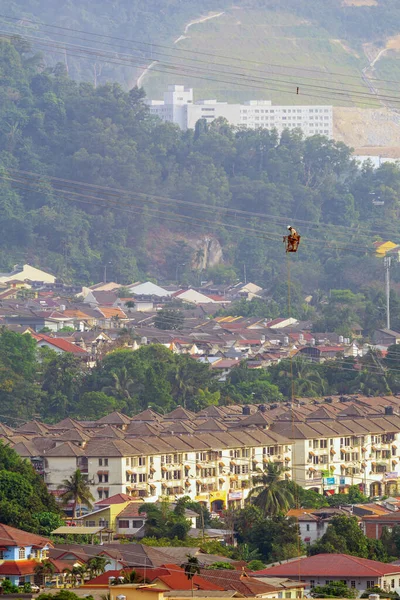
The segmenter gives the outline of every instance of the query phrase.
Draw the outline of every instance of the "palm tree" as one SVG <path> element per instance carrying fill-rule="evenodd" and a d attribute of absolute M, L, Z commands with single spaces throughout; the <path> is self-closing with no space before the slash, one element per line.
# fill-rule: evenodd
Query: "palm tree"
<path fill-rule="evenodd" d="M 322 395 L 325 393 L 326 383 L 319 371 L 319 366 L 303 358 L 304 357 L 299 357 L 294 359 L 290 367 L 290 361 L 285 361 L 283 369 L 280 370 L 279 375 L 281 377 L 293 378 L 294 395 L 301 397 L 317 397 Z"/>
<path fill-rule="evenodd" d="M 122 398 L 126 400 L 131 400 L 134 390 L 135 384 L 134 380 L 130 377 L 126 366 L 124 366 L 117 372 L 112 372 L 113 383 L 111 386 L 107 386 L 102 389 L 103 392 L 111 396 L 118 398 Z"/>
<path fill-rule="evenodd" d="M 55 567 L 52 562 L 48 560 L 44 560 L 36 565 L 34 569 L 35 574 L 37 578 L 43 582 L 44 586 L 46 585 L 46 580 L 48 576 L 52 576 L 53 575 L 55 571 Z"/>
<path fill-rule="evenodd" d="M 79 566 L 74 566 L 72 570 L 74 574 L 78 577 L 79 577 L 81 584 L 84 584 L 85 580 L 85 576 L 88 571 L 87 565 L 84 564 Z"/>
<path fill-rule="evenodd" d="M 99 575 L 105 572 L 105 567 L 111 562 L 103 556 L 94 556 L 88 561 L 87 566 L 91 577 Z"/>
<path fill-rule="evenodd" d="M 286 513 L 289 509 L 294 500 L 293 495 L 287 485 L 286 481 L 281 479 L 282 470 L 276 464 L 269 462 L 266 469 L 258 475 L 252 478 L 255 486 L 250 492 L 249 497 L 252 498 L 253 504 L 259 507 L 266 515 L 275 516 L 282 512 Z"/>
<path fill-rule="evenodd" d="M 61 499 L 64 505 L 65 505 L 73 501 L 73 518 L 76 518 L 76 508 L 78 503 L 85 504 L 88 508 L 92 508 L 92 502 L 95 501 L 86 478 L 82 474 L 78 468 L 71 476 L 69 479 L 65 479 L 57 488 L 62 490 Z"/>
<path fill-rule="evenodd" d="M 64 568 L 62 572 L 64 576 L 64 587 L 67 587 L 67 583 L 69 583 L 71 582 L 72 574 L 72 570 L 68 568 Z"/>
<path fill-rule="evenodd" d="M 116 585 L 134 583 L 143 583 L 147 581 L 134 570 L 133 570 L 130 572 L 121 571 L 120 576 L 112 580 L 111 585 Z"/>
<path fill-rule="evenodd" d="M 183 563 L 181 566 L 184 570 L 186 576 L 191 583 L 191 586 L 192 598 L 194 594 L 193 579 L 196 574 L 200 574 L 200 567 L 198 559 L 194 556 L 189 554 L 187 556 L 187 562 Z"/>
<path fill-rule="evenodd" d="M 79 567 L 73 566 L 72 569 L 66 568 L 62 571 L 66 576 L 66 580 L 72 585 L 70 586 L 74 588 L 76 587 L 77 579 L 80 574 Z"/>

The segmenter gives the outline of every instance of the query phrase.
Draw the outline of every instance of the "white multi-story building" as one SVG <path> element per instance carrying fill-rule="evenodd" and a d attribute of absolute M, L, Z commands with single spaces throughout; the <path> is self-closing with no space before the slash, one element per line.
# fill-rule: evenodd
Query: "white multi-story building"
<path fill-rule="evenodd" d="M 215 118 L 224 117 L 231 125 L 252 128 L 276 129 L 280 135 L 284 129 L 301 129 L 306 137 L 318 134 L 332 138 L 333 134 L 333 113 L 332 106 L 306 106 L 302 105 L 286 106 L 273 105 L 269 100 L 251 100 L 241 104 L 230 104 L 226 102 L 219 102 L 214 99 L 193 101 L 193 89 L 178 85 L 169 85 L 163 100 L 149 100 L 148 103 L 151 114 L 156 115 L 164 121 L 176 123 L 183 130 L 194 128 L 198 120 L 203 119 L 211 123 Z"/>

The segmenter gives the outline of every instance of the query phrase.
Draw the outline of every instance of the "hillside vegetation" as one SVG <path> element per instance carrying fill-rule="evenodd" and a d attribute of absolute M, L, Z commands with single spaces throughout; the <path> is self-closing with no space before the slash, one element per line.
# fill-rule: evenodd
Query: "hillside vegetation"
<path fill-rule="evenodd" d="M 400 242 L 396 224 L 399 214 L 400 168 L 386 163 L 378 170 L 358 170 L 347 147 L 318 136 L 303 140 L 300 132 L 285 132 L 279 140 L 275 132 L 235 130 L 219 120 L 208 127 L 200 121 L 195 131 L 181 132 L 177 127 L 151 118 L 143 101 L 143 93 L 136 88 L 127 93 L 116 83 L 94 88 L 90 83 L 77 83 L 69 79 L 62 64 L 44 71 L 42 62 L 22 40 L 0 42 L 0 215 L 3 227 L 0 242 L 0 270 L 8 269 L 21 260 L 52 270 L 66 281 L 89 283 L 100 280 L 106 263 L 108 278 L 123 283 L 151 276 L 163 281 L 175 280 L 178 266 L 180 279 L 195 284 L 207 276 L 220 283 L 241 278 L 246 264 L 247 278 L 268 288 L 277 289 L 287 277 L 282 238 L 289 220 L 294 220 L 303 235 L 301 250 L 294 260 L 292 275 L 308 294 L 318 288 L 349 288 L 355 291 L 383 280 L 382 265 L 373 255 L 372 241 L 380 235 Z M 187 242 L 193 239 L 217 239 L 222 246 L 225 265 L 204 274 L 197 269 L 202 259 Z M 373 194 L 380 197 L 385 205 L 373 206 Z M 393 271 L 394 282 L 399 279 L 396 267 Z M 42 175 L 38 181 L 31 173 Z"/>

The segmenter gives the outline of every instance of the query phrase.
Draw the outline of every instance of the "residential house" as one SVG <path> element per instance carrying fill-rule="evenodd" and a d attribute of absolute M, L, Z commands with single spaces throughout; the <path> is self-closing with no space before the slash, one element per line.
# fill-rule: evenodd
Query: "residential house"
<path fill-rule="evenodd" d="M 297 577 L 293 577 L 293 581 L 281 580 L 270 583 L 263 579 L 261 580 L 244 571 L 212 569 L 200 569 L 200 575 L 207 581 L 220 586 L 227 590 L 234 590 L 243 597 L 272 598 L 302 598 L 305 586 L 301 581 L 294 581 Z"/>
<path fill-rule="evenodd" d="M 373 340 L 375 344 L 383 346 L 389 346 L 393 344 L 400 344 L 400 333 L 392 330 L 386 329 L 379 329 L 374 332 L 373 336 Z"/>
<path fill-rule="evenodd" d="M 83 524 L 87 527 L 103 527 L 108 529 L 112 529 L 115 533 L 117 529 L 117 518 L 122 511 L 130 504 L 132 503 L 136 505 L 136 512 L 143 502 L 133 502 L 133 497 L 126 494 L 120 493 L 107 498 L 107 497 L 96 502 L 92 511 L 76 519 L 77 523 Z"/>
<path fill-rule="evenodd" d="M 343 346 L 305 346 L 299 350 L 298 354 L 299 354 L 308 358 L 314 362 L 323 362 L 330 359 L 334 359 L 344 351 Z"/>
<path fill-rule="evenodd" d="M 172 296 L 190 304 L 203 304 L 214 303 L 216 302 L 221 303 L 228 302 L 226 299 L 222 298 L 222 300 L 214 300 L 209 296 L 207 296 L 193 289 L 188 289 L 186 290 L 180 290 L 172 294 Z"/>
<path fill-rule="evenodd" d="M 388 592 L 400 593 L 400 566 L 380 562 L 342 554 L 319 554 L 314 556 L 299 559 L 258 571 L 254 575 L 262 581 L 268 581 L 268 577 L 288 577 L 306 582 L 306 591 L 311 592 L 315 586 L 321 586 L 338 581 L 342 581 L 351 589 L 357 590 L 360 595 L 368 589 L 377 586 Z"/>
<path fill-rule="evenodd" d="M 149 282 L 141 283 L 139 282 L 129 287 L 129 292 L 135 296 L 143 296 L 161 298 L 168 298 L 172 293 L 172 292 L 153 283 L 148 281 Z"/>
<path fill-rule="evenodd" d="M 351 512 L 350 508 L 322 508 L 320 509 L 292 509 L 287 514 L 288 517 L 295 517 L 298 522 L 300 532 L 300 536 L 303 542 L 309 545 L 320 539 L 326 532 L 332 517 L 340 515 L 350 516 Z"/>
<path fill-rule="evenodd" d="M 72 343 L 66 339 L 59 337 L 51 337 L 44 334 L 32 334 L 37 341 L 37 346 L 41 348 L 46 347 L 54 351 L 59 354 L 68 353 L 74 354 L 78 357 L 83 359 L 88 358 L 88 353 L 82 348 L 74 343 Z"/>
<path fill-rule="evenodd" d="M 126 313 L 119 307 L 110 307 L 100 306 L 96 308 L 99 315 L 97 320 L 100 327 L 107 330 L 110 329 L 117 329 L 125 327 L 129 319 L 128 318 Z"/>
<path fill-rule="evenodd" d="M 28 264 L 25 264 L 21 266 L 15 266 L 12 272 L 8 273 L 0 273 L 0 283 L 7 283 L 11 281 L 20 281 L 25 282 L 26 280 L 31 281 L 36 281 L 48 283 L 55 283 L 56 277 L 46 272 L 32 266 Z"/>
<path fill-rule="evenodd" d="M 17 307 L 13 310 L 4 315 L 5 323 L 13 325 L 18 324 L 24 327 L 30 328 L 34 331 L 38 332 L 45 328 L 53 332 L 56 332 L 63 327 L 72 325 L 71 319 L 67 316 L 56 310 L 41 310 L 35 311 Z"/>
<path fill-rule="evenodd" d="M 387 252 L 394 249 L 397 245 L 391 241 L 387 241 L 383 242 L 381 241 L 377 241 L 373 243 L 374 249 L 375 247 L 375 252 L 378 257 L 382 257 L 386 256 Z"/>
<path fill-rule="evenodd" d="M 34 583 L 37 578 L 35 575 L 35 568 L 39 562 L 47 559 L 49 550 L 53 545 L 51 541 L 43 537 L 33 534 L 2 524 L 0 524 L 0 581 L 6 579 L 10 580 L 14 585 L 22 585 L 25 583 Z"/>
<path fill-rule="evenodd" d="M 361 527 L 365 535 L 370 538 L 376 539 L 380 539 L 384 528 L 386 528 L 390 531 L 395 527 L 400 525 L 400 511 L 396 511 L 388 514 L 378 515 L 372 515 L 370 516 L 366 515 L 361 517 Z"/>
<path fill-rule="evenodd" d="M 202 569 L 200 575 L 195 575 L 190 582 L 186 576 L 183 568 L 173 563 L 164 565 L 154 570 L 134 569 L 141 575 L 146 577 L 157 590 L 162 590 L 170 598 L 181 597 L 205 597 L 209 599 L 226 597 L 273 598 L 303 598 L 304 583 L 291 581 L 283 579 L 277 579 L 272 583 L 261 582 L 255 578 L 250 576 L 246 573 L 233 570 L 226 570 Z M 122 595 L 128 600 L 135 600 L 137 590 L 144 587 L 138 587 L 133 584 L 118 584 L 109 587 L 110 597 L 117 598 Z M 100 578 L 93 581 L 95 585 Z M 114 577 L 118 578 L 117 572 Z M 91 582 L 87 583 L 88 588 Z"/>

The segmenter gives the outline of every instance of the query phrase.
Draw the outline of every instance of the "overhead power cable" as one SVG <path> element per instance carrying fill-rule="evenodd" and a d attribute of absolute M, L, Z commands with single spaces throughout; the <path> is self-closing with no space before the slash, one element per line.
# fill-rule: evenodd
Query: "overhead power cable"
<path fill-rule="evenodd" d="M 262 78 L 257 79 L 249 77 L 242 73 L 228 73 L 224 70 L 207 69 L 196 66 L 178 65 L 164 61 L 157 61 L 157 66 L 153 66 L 151 70 L 160 72 L 185 74 L 192 77 L 216 82 L 266 91 L 265 85 L 259 85 L 266 81 L 268 85 L 268 90 L 297 95 L 295 83 L 285 83 L 276 79 Z M 68 51 L 70 56 L 81 58 L 93 57 L 100 58 L 106 62 L 145 69 L 147 65 L 137 64 L 136 60 L 144 60 L 140 57 L 127 55 L 115 57 L 115 53 L 108 53 L 99 49 L 83 46 L 77 46 L 72 44 L 51 42 L 27 35 L 23 37 L 42 49 L 50 49 L 64 53 Z M 334 88 L 325 88 L 325 91 L 319 91 L 312 93 L 302 91 L 301 95 L 307 97 L 330 100 L 337 99 L 356 100 L 370 106 L 376 107 L 376 100 L 400 104 L 400 100 L 395 96 L 386 96 L 369 92 L 359 92 L 355 93 L 351 90 L 345 90 L 339 91 Z M 2 31 L 4 35 L 11 39 L 16 35 Z M 207 77 L 209 73 L 218 77 L 225 77 L 225 79 L 218 79 Z M 307 84 L 303 87 L 315 88 L 316 86 Z M 198 70 L 204 75 L 197 75 Z M 274 87 L 268 84 L 271 80 Z M 236 80 L 239 76 L 240 81 Z"/>
<path fill-rule="evenodd" d="M 253 219 L 261 220 L 266 219 L 268 223 L 277 222 L 277 227 L 281 224 L 286 224 L 293 218 L 289 216 L 279 216 L 271 214 L 249 211 L 233 208 L 203 204 L 170 197 L 157 195 L 138 191 L 128 191 L 121 188 L 115 188 L 88 183 L 80 181 L 39 174 L 29 171 L 11 168 L 7 171 L 18 174 L 28 182 L 36 183 L 40 185 L 41 180 L 52 181 L 53 189 L 61 191 L 56 186 L 60 184 L 69 191 L 76 191 L 76 189 L 84 191 L 93 190 L 100 194 L 104 194 L 113 198 L 129 200 L 130 198 L 150 202 L 181 205 L 203 211 L 212 213 L 213 217 L 217 213 L 228 214 L 235 218 L 239 215 L 244 217 L 248 217 L 249 221 Z M 307 228 L 314 228 L 318 229 L 331 227 L 333 231 L 337 234 L 345 235 L 347 241 L 349 233 L 363 238 L 367 235 L 387 235 L 387 228 L 379 230 L 362 227 L 356 228 L 352 227 L 323 222 L 316 222 L 295 218 L 296 224 L 305 226 Z M 265 229 L 260 230 L 265 233 Z M 278 237 L 281 238 L 280 232 Z"/>
<path fill-rule="evenodd" d="M 300 72 L 309 72 L 318 74 L 318 81 L 320 81 L 320 77 L 326 74 L 359 80 L 358 76 L 351 75 L 348 73 L 323 70 L 306 67 L 280 64 L 274 63 L 261 63 L 258 61 L 244 59 L 239 56 L 229 56 L 216 54 L 197 50 L 183 49 L 175 45 L 171 46 L 139 40 L 130 39 L 104 34 L 100 34 L 74 28 L 69 28 L 46 23 L 46 22 L 29 19 L 24 16 L 16 17 L 0 14 L 0 18 L 15 22 L 17 26 L 22 27 L 26 29 L 24 23 L 29 23 L 36 26 L 54 29 L 61 31 L 66 31 L 68 36 L 72 33 L 78 33 L 91 36 L 97 38 L 114 40 L 120 42 L 131 44 L 135 44 L 149 48 L 150 52 L 155 48 L 160 48 L 171 51 L 193 55 L 197 58 L 199 56 L 205 56 L 209 58 L 221 58 L 225 60 L 231 60 L 236 64 L 241 63 L 259 65 L 261 64 L 265 66 L 281 69 L 295 69 Z M 394 81 L 370 78 L 370 80 L 399 85 L 399 81 Z"/>
<path fill-rule="evenodd" d="M 275 242 L 282 239 L 282 235 L 268 232 L 254 227 L 247 227 L 230 223 L 219 223 L 217 222 L 184 215 L 178 215 L 179 220 L 175 213 L 164 211 L 157 208 L 152 208 L 146 207 L 146 211 L 150 211 L 152 213 L 168 220 L 174 220 L 179 223 L 204 223 L 213 228 L 217 225 L 225 227 L 229 229 L 240 230 L 250 232 L 256 237 Z M 122 210 L 135 213 L 130 204 L 121 200 L 116 200 L 72 192 L 65 190 L 55 190 L 59 193 L 64 194 L 64 199 L 74 200 L 109 208 L 113 208 L 117 210 Z M 342 246 L 335 242 L 324 241 L 325 247 L 340 250 L 352 251 L 364 254 L 375 250 L 371 247 L 356 245 L 346 244 Z M 0 176 L 0 178 L 12 182 L 19 184 L 31 185 L 31 182 L 21 179 L 4 176 Z M 320 246 L 321 241 L 309 238 L 306 243 Z M 140 215 L 144 207 L 143 206 L 139 207 Z"/>
<path fill-rule="evenodd" d="M 260 79 L 265 80 L 266 74 L 273 75 L 276 77 L 280 77 L 280 81 L 290 83 L 292 86 L 294 82 L 301 83 L 304 81 L 318 81 L 319 85 L 305 84 L 312 87 L 331 90 L 331 87 L 327 88 L 321 85 L 321 77 L 326 73 L 322 70 L 318 78 L 301 75 L 282 74 L 273 70 L 262 70 L 260 66 L 257 69 L 246 66 L 246 73 L 237 71 L 237 66 L 228 63 L 214 62 L 213 65 L 217 67 L 223 67 L 224 69 L 235 70 L 225 73 L 240 76 L 248 76 L 248 72 L 259 76 Z M 155 60 L 162 64 L 165 59 L 170 59 L 182 61 L 189 61 L 189 66 L 193 66 L 190 63 L 206 64 L 209 71 L 210 62 L 193 57 L 177 56 L 175 51 L 173 55 L 164 53 L 166 51 L 156 51 L 152 44 L 150 56 L 142 53 L 138 58 L 151 62 Z M 347 87 L 355 88 L 361 92 L 359 93 L 369 95 L 365 90 L 366 86 L 360 75 L 358 84 L 345 83 Z M 71 39 L 87 42 L 93 42 L 93 40 L 80 36 L 71 35 L 70 33 L 60 33 L 58 30 L 57 35 Z M 102 40 L 102 45 L 115 47 L 115 43 L 106 42 Z M 394 92 L 393 88 L 380 88 L 381 91 Z M 118 52 L 118 57 L 133 56 Z M 291 77 L 291 80 L 282 79 L 282 75 L 286 77 Z M 26 29 L 25 25 L 16 25 L 22 28 Z M 158 54 L 161 58 L 154 58 Z M 138 52 L 138 47 L 133 49 Z M 88 31 L 85 35 L 91 35 Z M 122 49 L 122 45 L 116 46 Z M 172 47 L 171 50 L 177 50 Z M 50 25 L 46 27 L 54 27 Z M 36 38 L 42 40 L 44 38 Z M 47 39 L 44 41 L 51 41 Z"/>

